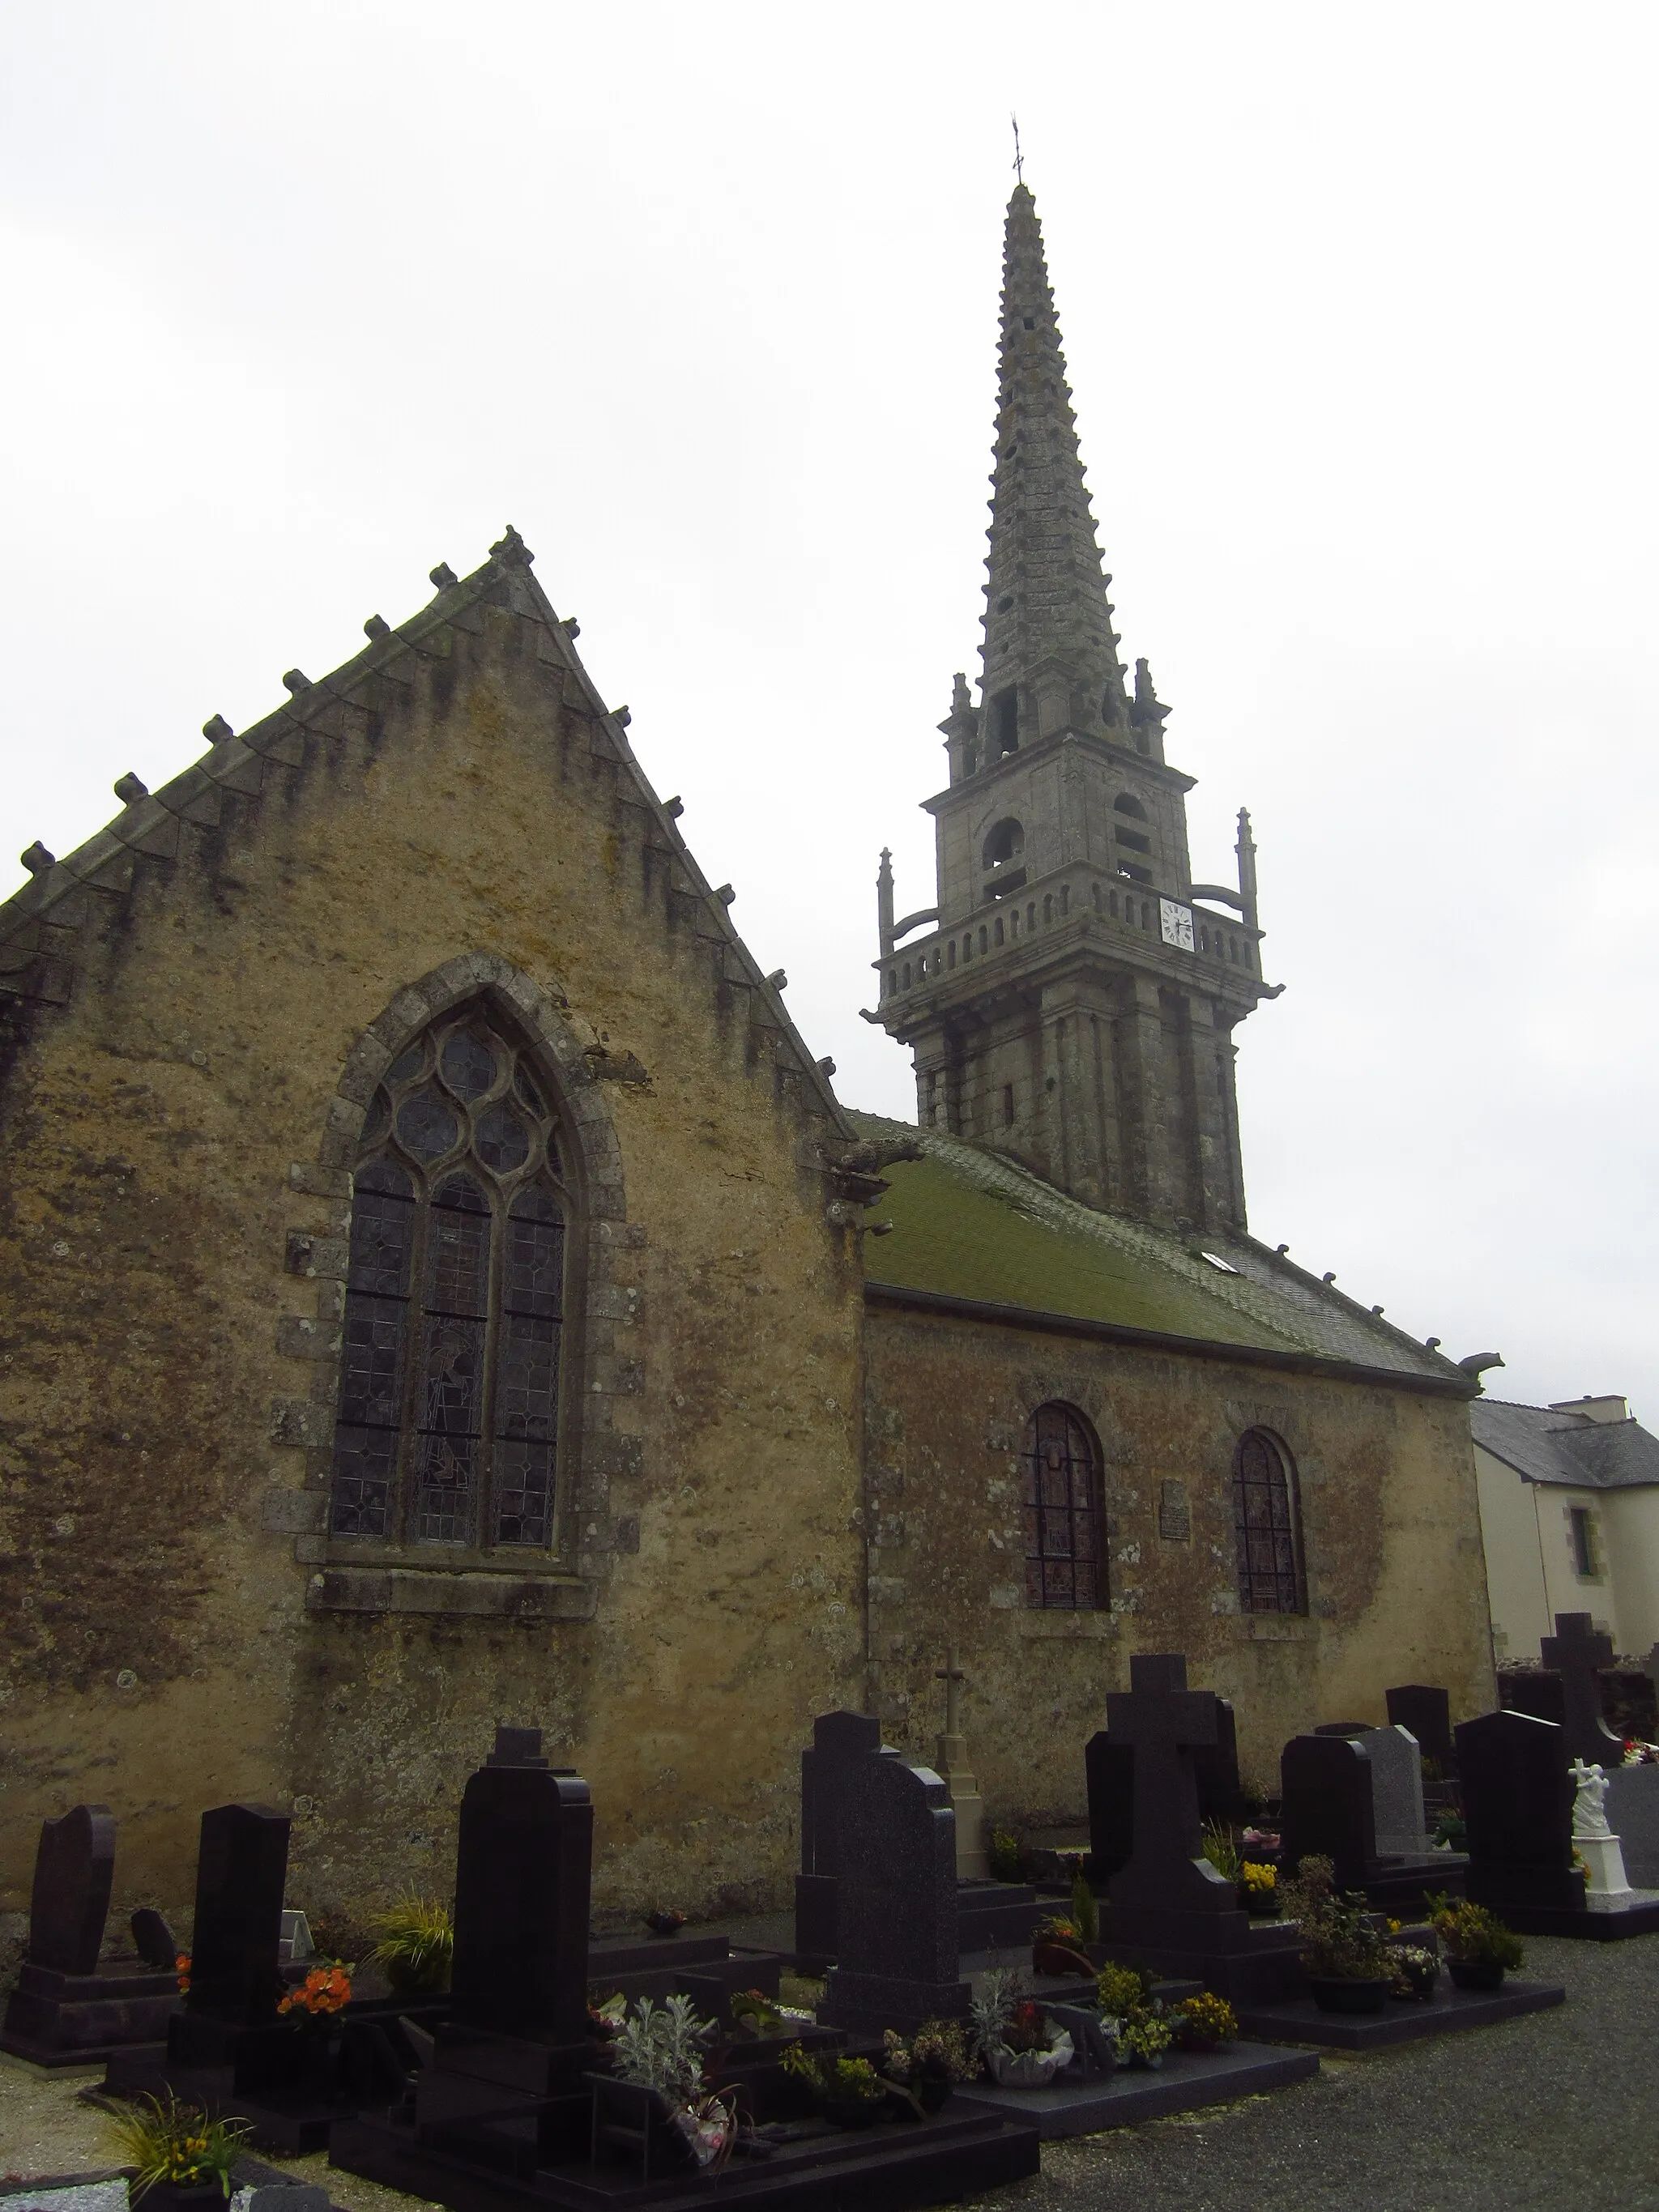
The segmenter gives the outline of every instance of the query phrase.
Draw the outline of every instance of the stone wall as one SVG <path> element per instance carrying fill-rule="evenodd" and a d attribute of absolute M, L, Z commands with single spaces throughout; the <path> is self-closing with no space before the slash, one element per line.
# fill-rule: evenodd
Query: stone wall
<path fill-rule="evenodd" d="M 794 1854 L 796 1756 L 813 1712 L 859 1699 L 862 1681 L 860 1307 L 854 1235 L 831 1209 L 820 1148 L 842 1133 L 833 1100 L 597 700 L 526 571 L 507 566 L 441 595 L 428 616 L 208 761 L 235 767 L 145 800 L 135 852 L 43 918 L 72 980 L 15 1012 L 0 1112 L 7 1170 L 0 1213 L 0 1555 L 8 1576 L 2 1908 L 24 1905 L 39 1820 L 82 1797 L 109 1803 L 120 1821 L 116 1902 L 188 1906 L 200 1809 L 236 1797 L 294 1809 L 295 1903 L 357 1916 L 402 1885 L 447 1891 L 458 1790 L 501 1720 L 543 1725 L 554 1756 L 588 1774 L 598 1805 L 597 1905 L 611 1913 L 672 1900 L 695 1911 L 782 1892 Z M 441 1610 L 429 1555 L 406 1578 L 343 1576 L 322 1524 L 354 1132 L 392 1039 L 471 983 L 532 1037 L 586 1149 L 595 1282 L 567 1411 L 562 1559 L 507 1582 L 482 1567 Z"/>
<path fill-rule="evenodd" d="M 1407 1680 L 1446 1684 L 1457 1719 L 1491 1709 L 1494 1685 L 1468 1411 L 1463 1400 L 909 1310 L 883 1300 L 866 1316 L 867 1505 L 872 1536 L 871 1633 L 888 1740 L 930 1756 L 943 1703 L 933 1675 L 948 1642 L 959 1645 L 967 1677 L 963 1724 L 990 1818 L 1030 1830 L 1085 1820 L 1084 1742 L 1103 1723 L 1106 1692 L 1127 1686 L 1133 1651 L 1184 1651 L 1192 1682 L 1236 1700 L 1243 1770 L 1276 1791 L 1278 1753 L 1287 1737 L 1322 1720 L 1385 1719 L 1384 1690 Z M 1050 1400 L 1080 1408 L 1101 1443 L 1109 1554 L 1110 1609 L 1072 1613 L 1026 1606 L 1018 1457 L 1028 1416 Z M 1309 1601 L 1307 1617 L 1239 1614 L 1229 1486 L 1236 1441 L 1250 1426 L 1270 1429 L 1289 1447 L 1300 1481 Z"/>

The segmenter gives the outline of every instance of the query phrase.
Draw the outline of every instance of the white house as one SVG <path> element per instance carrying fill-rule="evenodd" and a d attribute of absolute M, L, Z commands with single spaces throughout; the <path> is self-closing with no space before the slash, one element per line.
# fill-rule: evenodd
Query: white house
<path fill-rule="evenodd" d="M 1623 1396 L 1586 1397 L 1540 1407 L 1480 1399 L 1470 1408 L 1496 1657 L 1535 1660 L 1557 1612 L 1588 1612 L 1620 1654 L 1645 1654 L 1659 1639 L 1659 1441 L 1632 1418 Z"/>

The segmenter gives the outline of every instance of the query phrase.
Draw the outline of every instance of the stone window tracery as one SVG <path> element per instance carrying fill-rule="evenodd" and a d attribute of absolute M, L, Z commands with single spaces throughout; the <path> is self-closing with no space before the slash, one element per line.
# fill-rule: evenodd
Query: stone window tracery
<path fill-rule="evenodd" d="M 1232 1491 L 1240 1610 L 1248 1613 L 1303 1613 L 1307 1611 L 1299 1511 L 1295 1471 L 1285 1448 L 1264 1429 L 1250 1429 L 1240 1439 L 1233 1459 Z"/>
<path fill-rule="evenodd" d="M 1076 1609 L 1103 1608 L 1108 1598 L 1103 1538 L 1103 1510 L 1098 1449 L 1083 1417 L 1069 1406 L 1054 1402 L 1039 1407 L 1027 1424 L 1020 1458 L 1027 1606 Z"/>
<path fill-rule="evenodd" d="M 440 1018 L 386 1070 L 366 1119 L 355 1182 L 329 1524 L 331 1533 L 397 1544 L 548 1547 L 553 1536 L 567 1229 L 572 1215 L 554 1111 L 520 1045 L 477 1003 Z"/>

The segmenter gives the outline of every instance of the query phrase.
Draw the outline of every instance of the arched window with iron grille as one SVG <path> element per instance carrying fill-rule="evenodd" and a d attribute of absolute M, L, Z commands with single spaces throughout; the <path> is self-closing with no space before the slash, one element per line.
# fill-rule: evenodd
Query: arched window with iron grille
<path fill-rule="evenodd" d="M 1108 1601 L 1100 1453 L 1084 1416 L 1069 1406 L 1053 1402 L 1038 1407 L 1027 1424 L 1021 1455 L 1021 1484 L 1027 1602 L 1031 1607 L 1076 1609 L 1103 1608 Z"/>
<path fill-rule="evenodd" d="M 561 1161 L 556 1113 L 529 1057 L 495 1017 L 475 1003 L 439 1018 L 387 1067 L 368 1112 L 356 1174 L 330 1516 L 331 1533 L 392 1544 L 547 1547 L 553 1539 L 567 1233 L 572 1207 Z"/>
<path fill-rule="evenodd" d="M 1243 1612 L 1300 1614 L 1307 1611 L 1297 1476 L 1288 1449 L 1267 1431 L 1252 1428 L 1239 1439 L 1233 1461 L 1232 1491 L 1239 1599 Z"/>

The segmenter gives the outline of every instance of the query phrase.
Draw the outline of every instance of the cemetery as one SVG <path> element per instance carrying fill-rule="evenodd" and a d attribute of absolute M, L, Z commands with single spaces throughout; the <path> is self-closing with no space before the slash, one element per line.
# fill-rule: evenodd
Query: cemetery
<path fill-rule="evenodd" d="M 1283 1746 L 1277 1796 L 1264 1802 L 1241 1775 L 1231 1704 L 1189 1681 L 1183 1656 L 1138 1653 L 1079 1759 L 1088 1804 L 1088 1841 L 988 1870 L 988 1825 L 968 1755 L 957 1653 L 947 1654 L 938 1766 L 912 1764 L 866 1714 L 822 1713 L 799 1756 L 799 1854 L 792 1915 L 757 1929 L 696 1926 L 659 1907 L 633 1929 L 594 1930 L 591 1893 L 594 1808 L 586 1779 L 550 1762 L 536 1727 L 499 1725 L 459 1805 L 453 1904 L 403 1899 L 368 1959 L 320 1956 L 289 1879 L 289 1815 L 270 1806 L 222 1804 L 203 1813 L 189 1934 L 141 1908 L 121 1945 L 106 1940 L 118 1832 L 109 1808 L 82 1804 L 45 1823 L 37 1856 L 27 1956 L 7 2007 L 0 2048 L 41 2075 L 81 2069 L 88 2098 L 124 2119 L 135 2160 L 173 2159 L 144 2201 L 179 2212 L 216 2157 L 262 2212 L 326 2212 L 319 2191 L 261 2161 L 326 2151 L 330 2169 L 464 2212 L 708 2202 L 824 2209 L 858 2197 L 893 2211 L 991 2191 L 1037 2172 L 1043 2145 L 1307 2084 L 1327 2052 L 1359 2054 L 1481 2028 L 1563 2004 L 1565 1987 L 1523 1971 L 1528 1934 L 1605 1942 L 1659 1932 L 1655 1867 L 1657 1765 L 1607 1731 L 1595 1694 L 1604 1651 L 1583 1617 L 1560 1616 L 1550 1644 L 1560 1717 L 1503 1709 L 1453 1723 L 1445 1692 L 1419 1684 L 1387 1690 L 1388 1723 L 1328 1723 Z M 155 2143 L 169 2122 L 197 2148 Z"/>

